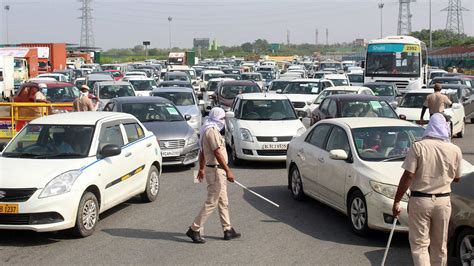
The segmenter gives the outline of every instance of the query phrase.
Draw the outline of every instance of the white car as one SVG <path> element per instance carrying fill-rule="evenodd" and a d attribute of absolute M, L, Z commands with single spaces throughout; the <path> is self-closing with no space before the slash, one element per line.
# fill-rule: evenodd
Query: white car
<path fill-rule="evenodd" d="M 242 160 L 263 161 L 284 161 L 286 158 L 286 152 L 288 144 L 293 137 L 301 135 L 305 132 L 305 128 L 299 119 L 290 101 L 286 96 L 277 94 L 251 93 L 238 95 L 234 101 L 231 111 L 226 113 L 226 126 L 225 135 L 226 143 L 232 147 L 232 155 L 234 164 L 239 164 Z"/>
<path fill-rule="evenodd" d="M 290 81 L 286 87 L 283 91 L 277 91 L 277 93 L 281 93 L 287 96 L 290 100 L 295 108 L 297 112 L 305 112 L 323 90 L 330 87 L 333 87 L 334 85 L 330 80 L 324 79 L 297 79 Z"/>
<path fill-rule="evenodd" d="M 411 90 L 406 93 L 401 100 L 399 105 L 395 110 L 399 116 L 405 116 L 405 120 L 415 123 L 420 119 L 422 108 L 426 98 L 429 94 L 433 93 L 434 89 L 422 89 L 418 90 Z M 465 115 L 464 106 L 459 101 L 456 90 L 442 90 L 442 93 L 447 95 L 453 104 L 451 107 L 446 107 L 443 113 L 451 118 L 450 128 L 453 136 L 462 137 L 464 136 L 465 128 Z M 425 126 L 427 125 L 430 118 L 429 110 L 427 109 L 423 118 Z"/>
<path fill-rule="evenodd" d="M 147 74 L 145 72 L 135 71 L 129 71 L 131 72 L 126 72 L 123 78 L 124 79 L 126 79 L 133 76 L 134 77 L 139 76 L 143 77 L 147 77 Z"/>
<path fill-rule="evenodd" d="M 0 154 L 0 229 L 31 230 L 39 232 L 52 231 L 74 228 L 75 236 L 86 237 L 93 233 L 99 219 L 99 214 L 137 195 L 141 195 L 143 201 L 152 202 L 157 198 L 159 190 L 162 158 L 160 148 L 155 136 L 150 132 L 133 116 L 128 114 L 108 112 L 75 112 L 46 116 L 33 120 L 16 135 Z"/>
<path fill-rule="evenodd" d="M 158 88 L 156 81 L 152 78 L 145 77 L 141 76 L 130 76 L 122 78 L 122 81 L 128 81 L 133 87 L 136 94 L 136 96 L 150 96 L 152 90 Z"/>
<path fill-rule="evenodd" d="M 69 78 L 66 75 L 58 73 L 46 73 L 44 74 L 39 74 L 36 78 L 42 79 L 45 78 L 52 78 L 56 80 L 56 81 L 63 82 L 69 82 Z"/>
<path fill-rule="evenodd" d="M 398 184 L 403 171 L 401 167 L 407 151 L 412 142 L 422 137 L 424 129 L 412 123 L 398 119 L 382 118 L 336 118 L 318 122 L 301 136 L 292 140 L 289 146 L 286 164 L 288 172 L 288 186 L 294 199 L 301 200 L 305 194 L 347 215 L 354 232 L 361 235 L 367 234 L 370 229 L 389 231 L 393 225 L 392 207 Z M 396 231 L 408 231 L 408 222 L 407 207 L 408 195 L 404 195 L 401 204 L 402 211 L 396 227 Z M 463 175 L 472 172 L 472 165 L 463 160 Z"/>
<path fill-rule="evenodd" d="M 349 86 L 350 84 L 349 78 L 348 78 L 346 74 L 328 74 L 324 76 L 324 78 L 332 81 L 335 87 L 336 86 Z"/>
<path fill-rule="evenodd" d="M 224 72 L 223 72 L 219 70 L 204 70 L 203 72 L 202 70 L 201 76 L 200 89 L 202 90 L 207 88 L 207 85 L 210 80 L 215 78 L 219 78 L 224 75 Z"/>

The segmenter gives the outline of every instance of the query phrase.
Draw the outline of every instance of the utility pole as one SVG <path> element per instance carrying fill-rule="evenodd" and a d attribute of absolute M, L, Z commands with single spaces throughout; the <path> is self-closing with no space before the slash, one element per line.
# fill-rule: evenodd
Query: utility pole
<path fill-rule="evenodd" d="M 429 49 L 431 52 L 432 48 L 432 0 L 429 0 Z"/>
<path fill-rule="evenodd" d="M 82 20 L 81 27 L 81 33 L 80 46 L 85 47 L 94 47 L 95 45 L 93 30 L 92 25 L 92 11 L 91 4 L 92 0 L 79 0 L 77 1 L 82 3 L 82 7 L 78 9 L 82 12 L 82 16 L 78 18 Z"/>
<path fill-rule="evenodd" d="M 399 10 L 398 21 L 397 34 L 400 35 L 406 35 L 410 33 L 412 29 L 411 22 L 412 15 L 410 9 L 410 4 L 411 2 L 415 2 L 417 0 L 399 0 Z"/>
<path fill-rule="evenodd" d="M 171 25 L 172 17 L 170 16 L 168 17 L 169 25 L 169 47 L 170 51 L 172 50 L 172 46 L 171 35 Z"/>
<path fill-rule="evenodd" d="M 470 11 L 462 6 L 461 0 L 449 0 L 449 4 L 447 8 L 442 9 L 441 11 L 447 11 L 448 13 L 446 25 L 446 30 L 454 33 L 458 35 L 460 35 L 464 34 L 463 19 L 462 12 L 465 11 Z"/>
<path fill-rule="evenodd" d="M 151 44 L 150 41 L 143 41 L 143 43 L 145 50 L 145 60 L 149 59 L 148 58 L 148 51 L 147 47 Z"/>
<path fill-rule="evenodd" d="M 318 29 L 316 29 L 315 33 L 316 37 L 315 35 L 316 40 L 315 38 L 315 44 L 318 45 L 319 34 Z"/>
<path fill-rule="evenodd" d="M 9 44 L 9 27 L 8 14 L 10 10 L 10 4 L 9 6 L 8 4 L 4 6 L 6 19 L 6 44 Z"/>
<path fill-rule="evenodd" d="M 287 30 L 287 44 L 289 47 L 290 43 L 290 32 L 291 31 Z"/>
<path fill-rule="evenodd" d="M 328 41 L 329 33 L 329 32 L 327 28 L 326 29 L 326 44 L 328 47 L 329 43 L 329 39 Z"/>
<path fill-rule="evenodd" d="M 380 38 L 383 38 L 383 12 L 382 12 L 384 5 L 384 3 L 380 3 L 379 2 L 378 7 L 380 10 Z"/>

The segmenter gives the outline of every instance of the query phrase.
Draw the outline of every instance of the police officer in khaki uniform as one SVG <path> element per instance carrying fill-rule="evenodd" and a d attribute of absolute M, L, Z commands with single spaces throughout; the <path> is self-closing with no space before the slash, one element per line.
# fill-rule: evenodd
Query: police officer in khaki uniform
<path fill-rule="evenodd" d="M 216 207 L 218 208 L 220 221 L 224 231 L 224 240 L 229 240 L 242 236 L 234 230 L 231 226 L 228 208 L 227 181 L 234 182 L 234 175 L 228 166 L 228 162 L 227 153 L 224 140 L 220 133 L 224 126 L 224 121 L 225 113 L 223 109 L 216 107 L 209 112 L 208 118 L 204 123 L 200 130 L 200 144 L 201 150 L 199 158 L 199 170 L 197 178 L 200 182 L 205 178 L 208 184 L 207 188 L 208 192 L 204 205 L 186 234 L 192 239 L 194 243 L 205 243 L 205 240 L 201 237 L 200 232 L 203 226 Z"/>
<path fill-rule="evenodd" d="M 447 96 L 441 93 L 442 88 L 440 84 L 436 83 L 434 86 L 434 93 L 428 95 L 423 105 L 421 114 L 420 119 L 420 124 L 423 124 L 424 119 L 424 115 L 427 109 L 429 110 L 430 116 L 436 113 L 443 113 L 445 109 L 446 106 L 450 106 L 453 104 L 452 103 Z"/>
<path fill-rule="evenodd" d="M 412 256 L 415 265 L 447 265 L 447 235 L 451 209 L 450 197 L 451 187 L 451 182 L 458 182 L 461 175 L 461 168 L 462 154 L 459 147 L 449 142 L 450 136 L 447 122 L 442 114 L 436 112 L 431 117 L 421 141 L 414 142 L 408 152 L 402 166 L 405 170 L 401 178 L 395 198 L 393 208 L 393 216 L 398 217 L 400 213 L 400 201 L 409 187 L 411 192 L 408 207 L 409 238 Z"/>
<path fill-rule="evenodd" d="M 99 103 L 98 101 L 95 106 L 94 104 L 93 104 L 91 99 L 88 97 L 89 95 L 90 88 L 86 85 L 82 85 L 81 90 L 81 92 L 80 96 L 75 99 L 73 103 L 73 107 L 74 111 L 78 112 L 87 111 L 96 111 L 98 107 Z"/>

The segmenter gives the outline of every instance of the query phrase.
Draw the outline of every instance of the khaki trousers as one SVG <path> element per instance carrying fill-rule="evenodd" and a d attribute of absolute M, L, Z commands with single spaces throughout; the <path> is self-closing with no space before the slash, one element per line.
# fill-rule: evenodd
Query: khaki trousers
<path fill-rule="evenodd" d="M 208 190 L 207 198 L 200 212 L 194 221 L 193 225 L 191 226 L 192 230 L 196 231 L 200 231 L 203 226 L 209 217 L 217 206 L 219 214 L 220 221 L 224 231 L 231 228 L 229 213 L 228 208 L 227 183 L 227 179 L 225 175 L 225 171 L 221 169 L 217 168 L 206 168 L 205 172 L 205 176 L 207 183 L 207 192 Z"/>
<path fill-rule="evenodd" d="M 451 213 L 451 204 L 450 197 L 440 197 L 436 198 L 422 197 L 411 197 L 408 205 L 409 227 L 409 239 L 413 261 L 416 266 L 433 265 L 447 265 L 447 236 L 449 221 Z"/>

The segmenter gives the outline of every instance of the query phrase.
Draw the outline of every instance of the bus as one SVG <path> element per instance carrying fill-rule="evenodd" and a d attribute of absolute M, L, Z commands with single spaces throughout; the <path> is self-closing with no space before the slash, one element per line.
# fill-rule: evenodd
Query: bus
<path fill-rule="evenodd" d="M 427 85 L 427 49 L 425 43 L 411 36 L 389 36 L 384 38 L 370 41 L 368 44 L 365 63 L 364 78 L 364 83 L 377 82 L 384 82 L 395 83 L 400 92 L 404 93 L 410 90 L 419 89 Z"/>

